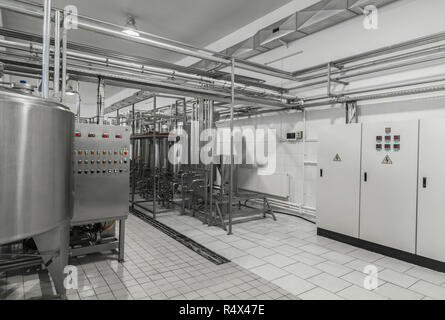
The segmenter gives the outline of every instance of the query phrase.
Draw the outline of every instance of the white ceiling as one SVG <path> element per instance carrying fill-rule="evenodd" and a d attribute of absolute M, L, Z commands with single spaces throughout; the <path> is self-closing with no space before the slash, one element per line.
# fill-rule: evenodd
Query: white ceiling
<path fill-rule="evenodd" d="M 140 30 L 197 46 L 203 47 L 229 34 L 291 1 L 292 0 L 124 0 L 53 0 L 53 7 L 62 8 L 69 4 L 77 6 L 79 14 L 124 26 L 128 15 L 133 15 L 136 19 L 137 26 Z M 183 56 L 128 42 L 81 30 L 75 30 L 69 32 L 69 41 L 77 42 L 119 51 L 127 54 L 152 58 L 168 61 L 179 61 Z M 2 11 L 4 27 L 25 31 L 36 34 L 41 34 L 42 26 L 42 20 L 6 11 Z M 97 88 L 95 84 L 83 83 L 81 86 L 82 104 L 88 108 L 95 109 Z M 108 98 L 118 93 L 122 88 L 106 86 L 106 97 Z"/>
<path fill-rule="evenodd" d="M 77 6 L 79 14 L 92 17 L 124 26 L 127 15 L 133 15 L 136 19 L 138 29 L 161 36 L 203 47 L 233 32 L 243 26 L 290 2 L 292 0 L 124 0 L 53 0 L 53 6 L 61 8 L 69 4 Z M 178 60 L 184 57 L 139 45 L 134 45 L 127 42 L 80 30 L 70 31 L 69 40 L 125 52 L 129 54 L 143 56 L 172 61 Z M 5 11 L 3 15 L 5 27 L 41 34 L 42 24 L 41 20 Z"/>

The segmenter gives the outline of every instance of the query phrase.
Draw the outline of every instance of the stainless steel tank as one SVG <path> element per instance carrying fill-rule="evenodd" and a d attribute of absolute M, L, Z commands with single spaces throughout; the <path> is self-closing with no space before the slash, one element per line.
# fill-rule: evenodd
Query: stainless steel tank
<path fill-rule="evenodd" d="M 74 116 L 66 106 L 31 95 L 15 92 L 9 89 L 0 89 L 0 245 L 46 233 L 57 229 L 71 219 L 72 213 L 72 174 L 71 170 L 72 162 L 72 147 Z"/>

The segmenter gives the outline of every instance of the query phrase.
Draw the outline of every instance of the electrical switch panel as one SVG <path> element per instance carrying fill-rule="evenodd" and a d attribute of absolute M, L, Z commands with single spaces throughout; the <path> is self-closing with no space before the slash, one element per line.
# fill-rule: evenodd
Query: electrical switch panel
<path fill-rule="evenodd" d="M 129 173 L 130 169 L 130 131 L 128 127 L 122 126 L 109 126 L 93 124 L 77 124 L 74 133 L 73 170 L 75 190 L 75 198 L 73 222 L 76 223 L 103 219 L 105 221 L 128 214 Z"/>

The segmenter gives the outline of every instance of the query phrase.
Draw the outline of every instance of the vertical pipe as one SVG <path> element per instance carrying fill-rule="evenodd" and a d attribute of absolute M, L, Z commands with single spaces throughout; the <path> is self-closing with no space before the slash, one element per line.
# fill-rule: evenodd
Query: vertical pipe
<path fill-rule="evenodd" d="M 131 202 L 131 208 L 134 209 L 134 205 L 136 186 L 136 172 L 135 167 L 136 169 L 135 158 L 135 139 L 132 139 L 131 142 L 132 147 L 131 154 L 131 162 L 130 160 L 131 168 L 131 174 L 132 180 L 131 178 L 132 183 Z M 133 103 L 132 108 L 132 134 L 134 138 L 135 132 L 135 106 Z"/>
<path fill-rule="evenodd" d="M 103 123 L 104 110 L 105 104 L 105 84 L 103 78 L 99 76 L 98 79 L 97 99 L 97 124 Z"/>
<path fill-rule="evenodd" d="M 54 93 L 55 95 L 59 100 L 60 96 L 60 52 L 61 30 L 61 13 L 58 9 L 55 12 L 55 36 L 54 34 L 55 40 L 54 63 Z"/>
<path fill-rule="evenodd" d="M 157 142 L 156 135 L 156 123 L 157 119 L 156 115 L 157 111 L 157 98 L 155 95 L 153 98 L 153 120 L 154 124 L 153 135 L 153 144 L 154 160 L 155 158 L 154 165 L 152 174 L 153 180 L 153 218 L 156 219 L 156 215 L 157 207 L 156 203 L 157 197 L 157 191 L 156 170 L 156 151 L 157 153 L 156 146 Z"/>
<path fill-rule="evenodd" d="M 330 61 L 327 65 L 327 96 L 330 97 L 331 97 L 331 63 Z"/>
<path fill-rule="evenodd" d="M 233 203 L 233 150 L 233 131 L 234 127 L 233 123 L 234 115 L 235 93 L 235 59 L 236 58 L 232 57 L 231 70 L 231 94 L 230 117 L 230 152 L 229 175 L 229 223 L 228 234 L 232 234 L 232 225 Z"/>
<path fill-rule="evenodd" d="M 80 123 L 81 111 L 81 101 L 80 90 L 80 86 L 79 81 L 77 81 L 76 90 L 76 98 L 77 116 L 77 122 Z"/>
<path fill-rule="evenodd" d="M 62 96 L 61 99 L 62 103 L 64 103 L 66 98 L 66 94 L 67 74 L 67 34 L 68 30 L 64 24 L 62 36 L 62 78 L 61 76 L 62 84 L 62 93 L 61 91 Z M 64 13 L 64 23 L 65 25 L 66 17 L 66 13 Z"/>
<path fill-rule="evenodd" d="M 44 10 L 43 33 L 43 39 L 42 62 L 42 91 L 41 93 L 42 97 L 46 99 L 49 98 L 49 75 L 50 53 L 50 49 L 51 27 L 51 0 L 44 0 Z"/>
<path fill-rule="evenodd" d="M 215 143 L 213 140 L 212 153 L 212 159 L 210 165 L 210 172 L 209 183 L 210 187 L 209 204 L 209 208 L 211 219 L 212 221 L 214 217 L 213 212 L 213 196 L 214 174 L 214 161 L 215 147 Z M 209 126 L 211 130 L 212 128 L 212 133 L 213 135 L 214 121 L 214 103 L 212 99 L 210 102 L 209 100 Z M 216 139 L 216 137 L 212 137 L 212 139 Z"/>

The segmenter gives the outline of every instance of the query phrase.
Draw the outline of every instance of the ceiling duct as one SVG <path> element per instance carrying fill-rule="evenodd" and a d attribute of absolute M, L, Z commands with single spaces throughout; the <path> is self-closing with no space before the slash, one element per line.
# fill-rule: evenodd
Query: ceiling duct
<path fill-rule="evenodd" d="M 322 0 L 311 6 L 295 13 L 259 31 L 253 36 L 237 44 L 222 51 L 221 53 L 241 59 L 248 59 L 260 54 L 284 45 L 347 20 L 363 14 L 364 7 L 371 5 L 381 7 L 398 0 Z M 214 70 L 218 70 L 224 66 L 214 62 L 201 60 L 192 66 L 209 71 Z"/>

